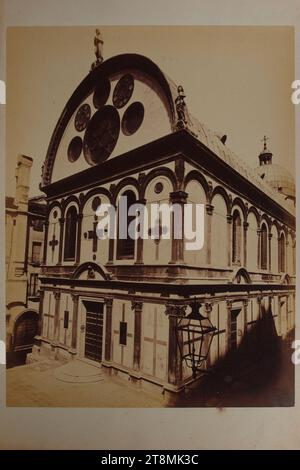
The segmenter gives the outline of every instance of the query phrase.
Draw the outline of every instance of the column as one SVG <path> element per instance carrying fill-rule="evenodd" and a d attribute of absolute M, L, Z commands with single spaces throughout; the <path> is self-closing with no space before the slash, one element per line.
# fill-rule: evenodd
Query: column
<path fill-rule="evenodd" d="M 274 295 L 269 295 L 268 298 L 268 310 L 267 312 L 268 314 L 273 316 L 274 313 L 272 309 L 272 302 L 274 298 Z"/>
<path fill-rule="evenodd" d="M 232 238 L 232 216 L 233 215 L 229 214 L 227 216 L 227 252 L 228 266 L 231 266 L 231 256 Z"/>
<path fill-rule="evenodd" d="M 262 306 L 261 308 L 262 298 L 260 294 L 257 298 L 258 310 L 259 314 L 258 315 L 258 319 L 261 320 L 262 316 Z"/>
<path fill-rule="evenodd" d="M 281 336 L 282 336 L 282 316 L 281 301 L 281 297 L 279 296 L 277 297 L 278 307 L 278 331 L 279 329 L 278 335 Z"/>
<path fill-rule="evenodd" d="M 43 264 L 46 265 L 47 261 L 47 254 L 48 236 L 49 222 L 47 219 L 44 223 L 44 231 L 45 229 L 44 238 L 43 255 Z"/>
<path fill-rule="evenodd" d="M 106 319 L 105 340 L 105 361 L 109 361 L 108 362 L 112 360 L 112 313 L 113 299 L 106 299 L 105 306 L 106 304 Z"/>
<path fill-rule="evenodd" d="M 212 304 L 209 302 L 205 302 L 205 314 L 208 319 L 210 319 L 212 310 Z M 210 366 L 211 364 L 210 351 L 209 349 L 206 361 L 206 368 L 207 370 Z M 205 339 L 203 340 L 207 343 L 204 345 L 206 349 L 207 348 L 209 347 L 210 337 L 207 337 L 211 335 L 206 335 Z"/>
<path fill-rule="evenodd" d="M 295 312 L 296 306 L 295 297 L 295 293 L 293 293 L 292 296 L 292 327 L 295 327 Z"/>
<path fill-rule="evenodd" d="M 143 239 L 140 235 L 139 237 L 136 241 L 136 259 L 135 264 L 143 264 Z M 144 206 L 144 210 L 145 209 L 146 203 L 146 199 L 142 199 L 137 201 L 136 200 L 136 204 L 140 204 Z M 140 226 L 140 234 L 142 229 Z M 144 213 L 144 218 L 146 215 L 144 211 Z M 148 219 L 147 221 L 147 226 L 148 224 Z"/>
<path fill-rule="evenodd" d="M 43 318 L 43 309 L 45 290 L 40 288 L 40 292 L 39 309 L 38 328 L 37 334 L 34 338 L 34 343 L 38 345 L 40 345 L 40 341 L 42 336 Z"/>
<path fill-rule="evenodd" d="M 60 228 L 59 245 L 59 251 L 58 264 L 61 264 L 62 260 L 63 248 L 64 230 L 64 228 L 65 218 L 61 217 L 59 220 Z"/>
<path fill-rule="evenodd" d="M 83 215 L 81 211 L 77 216 L 77 232 L 76 251 L 76 264 L 79 264 L 80 262 L 81 241 L 82 223 Z"/>
<path fill-rule="evenodd" d="M 243 262 L 245 269 L 247 265 L 247 232 L 249 225 L 249 223 L 245 222 L 243 224 L 243 233 L 244 253 L 243 258 L 244 256 L 244 262 Z"/>
<path fill-rule="evenodd" d="M 272 270 L 272 233 L 269 233 L 268 236 L 269 241 L 268 250 L 269 269 L 270 273 Z"/>
<path fill-rule="evenodd" d="M 258 243 L 257 248 L 257 266 L 259 270 L 261 266 L 261 240 L 260 242 L 261 234 L 261 229 L 258 229 L 257 232 L 258 237 L 257 242 Z"/>
<path fill-rule="evenodd" d="M 296 248 L 296 241 L 295 234 L 292 234 L 292 274 L 295 275 L 296 273 L 296 258 L 295 254 Z"/>
<path fill-rule="evenodd" d="M 54 342 L 57 343 L 59 342 L 59 321 L 60 303 L 60 298 L 61 294 L 58 290 L 57 292 L 54 292 L 55 304 L 54 324 Z"/>
<path fill-rule="evenodd" d="M 212 225 L 212 219 L 214 206 L 210 204 L 206 204 L 206 230 L 205 234 L 207 242 L 206 243 L 206 262 L 209 266 L 211 263 L 211 253 L 212 233 L 211 229 Z"/>
<path fill-rule="evenodd" d="M 248 299 L 244 299 L 243 302 L 243 315 L 244 331 L 244 335 L 246 335 L 248 331 L 248 324 L 247 326 L 248 320 L 248 304 L 249 300 Z"/>
<path fill-rule="evenodd" d="M 289 317 L 289 297 L 290 296 L 286 295 L 286 335 L 289 331 L 290 326 Z"/>
<path fill-rule="evenodd" d="M 142 309 L 143 305 L 142 302 L 137 302 L 133 301 L 132 304 L 132 308 L 134 311 L 134 353 L 133 366 L 134 370 L 138 371 L 140 370 L 141 348 L 141 337 L 142 315 Z"/>
<path fill-rule="evenodd" d="M 179 318 L 184 315 L 185 311 L 185 307 L 178 305 L 166 304 L 166 313 L 169 318 L 169 336 L 168 359 L 168 381 L 170 384 L 177 385 L 181 382 L 182 378 L 182 361 L 180 355 L 179 345 L 178 344 L 176 330 Z"/>
<path fill-rule="evenodd" d="M 174 217 L 174 213 L 172 213 L 172 256 L 171 263 L 184 263 L 184 206 L 186 202 L 188 194 L 183 191 L 177 191 L 170 193 L 170 200 L 172 204 L 178 204 L 181 208 L 181 230 L 182 228 L 181 238 L 178 239 L 174 238 L 175 234 L 174 223 L 175 219 Z"/>
<path fill-rule="evenodd" d="M 231 348 L 231 316 L 232 302 L 231 300 L 227 300 L 226 304 L 227 310 L 227 352 L 229 352 Z"/>
<path fill-rule="evenodd" d="M 78 316 L 78 311 L 79 295 L 77 294 L 73 294 L 71 295 L 73 302 L 73 308 L 72 327 L 72 333 L 71 346 L 73 350 L 76 350 L 77 348 L 77 336 Z"/>
<path fill-rule="evenodd" d="M 115 244 L 115 240 L 113 237 L 109 237 L 109 247 L 108 260 L 107 264 L 111 266 L 114 262 L 114 254 Z M 114 224 L 116 224 L 115 229 L 115 234 L 117 240 L 118 238 L 118 228 L 119 230 L 118 223 L 118 215 L 117 208 L 118 207 L 114 206 L 116 217 L 114 221 Z"/>
<path fill-rule="evenodd" d="M 284 264 L 284 272 L 287 273 L 288 271 L 289 265 L 288 267 L 289 250 L 289 244 L 288 237 L 286 237 L 285 251 Z"/>

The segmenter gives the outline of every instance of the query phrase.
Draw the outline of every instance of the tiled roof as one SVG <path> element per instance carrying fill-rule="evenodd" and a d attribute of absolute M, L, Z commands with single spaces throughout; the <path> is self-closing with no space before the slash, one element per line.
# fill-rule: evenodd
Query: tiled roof
<path fill-rule="evenodd" d="M 238 156 L 226 145 L 222 143 L 217 133 L 211 130 L 203 123 L 189 113 L 189 118 L 188 127 L 199 140 L 203 144 L 217 155 L 221 159 L 245 178 L 266 194 L 290 213 L 294 215 L 295 211 L 294 203 L 290 200 L 285 199 L 283 195 L 273 190 L 271 186 L 262 180 L 255 169 L 248 165 L 242 158 Z M 164 74 L 169 84 L 174 103 L 178 95 L 177 86 L 174 81 Z"/>

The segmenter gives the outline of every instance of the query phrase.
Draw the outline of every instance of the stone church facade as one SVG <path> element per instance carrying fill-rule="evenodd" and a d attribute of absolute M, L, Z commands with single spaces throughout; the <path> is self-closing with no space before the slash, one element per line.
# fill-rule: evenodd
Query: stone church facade
<path fill-rule="evenodd" d="M 153 384 L 165 391 L 178 392 L 194 379 L 191 369 L 182 360 L 176 332 L 178 321 L 192 303 L 197 302 L 202 315 L 209 318 L 216 330 L 205 365 L 208 369 L 223 358 L 233 348 L 238 348 L 243 339 L 266 312 L 271 315 L 278 335 L 283 337 L 294 327 L 295 293 L 295 224 L 292 177 L 284 173 L 283 185 L 280 171 L 272 172 L 272 155 L 265 145 L 260 157 L 260 167 L 255 170 L 243 163 L 226 145 L 226 136 L 219 136 L 188 113 L 183 88 L 178 87 L 148 58 L 134 54 L 124 54 L 96 63 L 74 92 L 64 108 L 52 136 L 43 169 L 41 190 L 46 194 L 47 212 L 40 294 L 40 324 L 33 355 L 50 355 L 57 358 L 79 359 L 100 363 L 106 371 L 123 375 L 138 384 Z M 188 203 L 205 204 L 205 240 L 202 250 L 186 251 L 184 239 L 130 240 L 98 239 L 95 231 L 98 219 L 94 212 L 100 204 L 109 203 L 117 209 L 121 195 L 148 207 L 151 203 L 172 202 L 184 206 Z M 264 165 L 269 171 L 261 172 Z"/>

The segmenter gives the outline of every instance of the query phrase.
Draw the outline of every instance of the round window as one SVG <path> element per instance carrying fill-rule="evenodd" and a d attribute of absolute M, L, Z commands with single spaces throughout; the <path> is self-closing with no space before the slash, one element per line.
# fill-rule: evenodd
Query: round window
<path fill-rule="evenodd" d="M 83 145 L 81 137 L 77 136 L 70 141 L 67 152 L 68 158 L 70 162 L 75 162 L 79 157 L 82 151 L 82 147 Z"/>
<path fill-rule="evenodd" d="M 94 106 L 98 109 L 106 104 L 110 94 L 111 86 L 110 82 L 108 78 L 104 77 L 96 87 L 94 93 L 93 98 L 93 102 Z"/>
<path fill-rule="evenodd" d="M 144 117 L 144 107 L 142 103 L 138 102 L 134 102 L 127 108 L 123 116 L 122 121 L 122 132 L 126 135 L 128 136 L 134 134 L 140 127 L 143 121 Z"/>
<path fill-rule="evenodd" d="M 120 120 L 118 111 L 112 106 L 107 105 L 98 110 L 91 119 L 85 133 L 83 147 L 85 158 L 89 164 L 94 165 L 101 163 L 107 159 L 115 148 L 119 136 L 120 128 Z"/>

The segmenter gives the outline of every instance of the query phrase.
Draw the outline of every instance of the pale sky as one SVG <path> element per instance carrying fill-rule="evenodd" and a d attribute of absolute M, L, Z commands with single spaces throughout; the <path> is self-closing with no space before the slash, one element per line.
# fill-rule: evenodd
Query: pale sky
<path fill-rule="evenodd" d="M 291 101 L 291 83 L 294 79 L 294 37 L 293 28 L 287 27 L 135 27 L 103 27 L 99 24 L 104 40 L 104 59 L 123 53 L 139 53 L 151 59 L 171 78 L 178 84 L 183 85 L 186 95 L 186 100 L 190 113 L 213 130 L 226 133 L 228 137 L 226 144 L 252 166 L 258 166 L 258 155 L 262 148 L 261 140 L 266 133 L 269 138 L 268 145 L 273 154 L 273 162 L 283 165 L 294 174 L 294 154 L 295 150 L 294 125 L 294 107 Z M 31 177 L 30 195 L 37 195 L 42 166 L 53 130 L 66 102 L 78 85 L 87 74 L 94 59 L 93 42 L 95 26 L 87 27 L 54 27 L 9 28 L 7 35 L 7 52 L 6 195 L 14 195 L 15 188 L 14 169 L 18 152 L 30 156 L 34 159 Z"/>

